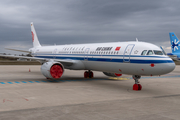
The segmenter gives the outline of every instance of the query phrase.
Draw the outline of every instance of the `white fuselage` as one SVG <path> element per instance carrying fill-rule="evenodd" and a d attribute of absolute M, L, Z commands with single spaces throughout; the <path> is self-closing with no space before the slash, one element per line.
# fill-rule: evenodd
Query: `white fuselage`
<path fill-rule="evenodd" d="M 149 43 L 141 42 L 114 42 L 112 43 L 102 43 L 86 44 L 66 45 L 48 46 L 32 48 L 30 50 L 33 56 L 35 57 L 53 59 L 51 60 L 56 60 L 61 59 L 59 60 L 73 61 L 72 65 L 63 64 L 64 68 L 68 69 L 81 70 L 92 70 L 106 72 L 123 74 L 136 75 L 143 75 L 147 76 L 160 75 L 168 73 L 174 70 L 175 66 L 174 62 L 167 56 L 163 54 L 164 55 L 155 54 L 156 52 L 161 51 L 163 51 L 157 46 Z M 148 50 L 147 51 L 145 55 L 141 55 L 144 50 Z M 150 50 L 152 50 L 152 55 L 147 53 Z"/>

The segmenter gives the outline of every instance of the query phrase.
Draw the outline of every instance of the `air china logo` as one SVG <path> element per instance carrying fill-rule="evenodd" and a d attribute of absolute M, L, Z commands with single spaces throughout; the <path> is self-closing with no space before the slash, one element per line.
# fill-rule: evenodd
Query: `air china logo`
<path fill-rule="evenodd" d="M 32 36 L 32 42 L 34 42 L 34 34 L 31 30 Z"/>
<path fill-rule="evenodd" d="M 172 40 L 172 47 L 174 50 L 174 51 L 178 50 L 178 49 L 179 43 L 178 45 L 179 41 L 177 39 L 177 42 L 175 38 L 174 43 Z"/>
<path fill-rule="evenodd" d="M 121 47 L 116 47 L 115 51 L 119 51 Z"/>

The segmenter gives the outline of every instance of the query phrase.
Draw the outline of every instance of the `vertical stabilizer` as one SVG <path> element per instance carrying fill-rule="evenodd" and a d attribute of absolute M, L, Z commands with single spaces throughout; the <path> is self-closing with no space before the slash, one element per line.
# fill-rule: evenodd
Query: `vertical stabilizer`
<path fill-rule="evenodd" d="M 32 37 L 33 47 L 41 47 L 41 46 L 38 39 L 34 26 L 32 21 L 31 23 L 31 31 Z"/>
<path fill-rule="evenodd" d="M 169 33 L 171 45 L 172 53 L 180 53 L 180 42 L 178 38 L 176 36 L 174 32 L 170 32 L 172 33 Z"/>

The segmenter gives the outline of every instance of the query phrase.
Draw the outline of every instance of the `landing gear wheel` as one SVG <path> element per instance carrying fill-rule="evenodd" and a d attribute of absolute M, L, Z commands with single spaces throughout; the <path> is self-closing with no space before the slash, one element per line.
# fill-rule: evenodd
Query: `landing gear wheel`
<path fill-rule="evenodd" d="M 135 81 L 135 84 L 133 86 L 133 90 L 137 91 L 142 89 L 141 83 L 140 85 L 138 80 L 142 77 L 138 75 L 134 75 L 132 76 Z"/>
<path fill-rule="evenodd" d="M 84 74 L 84 78 L 93 78 L 93 76 L 94 76 L 92 71 L 88 70 L 90 71 L 85 71 Z"/>
<path fill-rule="evenodd" d="M 138 90 L 141 90 L 142 88 L 141 84 L 138 84 Z"/>
<path fill-rule="evenodd" d="M 89 75 L 88 71 L 85 71 L 84 74 L 84 78 L 88 78 L 89 76 Z"/>
<path fill-rule="evenodd" d="M 142 89 L 142 88 L 141 84 L 134 84 L 133 86 L 133 90 L 137 91 Z"/>
<path fill-rule="evenodd" d="M 92 71 L 90 71 L 89 74 L 89 78 L 93 78 L 93 76 L 94 76 Z"/>

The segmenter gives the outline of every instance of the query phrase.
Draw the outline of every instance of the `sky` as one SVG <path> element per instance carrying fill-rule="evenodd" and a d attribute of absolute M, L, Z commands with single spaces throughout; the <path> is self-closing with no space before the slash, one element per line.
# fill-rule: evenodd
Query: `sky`
<path fill-rule="evenodd" d="M 180 2 L 179 0 L 0 0 L 0 53 L 14 53 L 11 51 L 6 50 L 3 48 L 9 48 L 16 49 L 27 50 L 32 47 L 32 40 L 30 26 L 30 22 L 33 22 L 41 45 L 52 45 L 56 44 L 58 45 L 69 44 L 90 43 L 113 42 L 135 41 L 137 37 L 139 41 L 147 42 L 155 44 L 159 46 L 163 46 L 166 52 L 171 52 L 170 42 L 169 37 L 169 32 L 175 32 L 176 35 L 180 37 L 180 14 L 179 10 Z"/>

